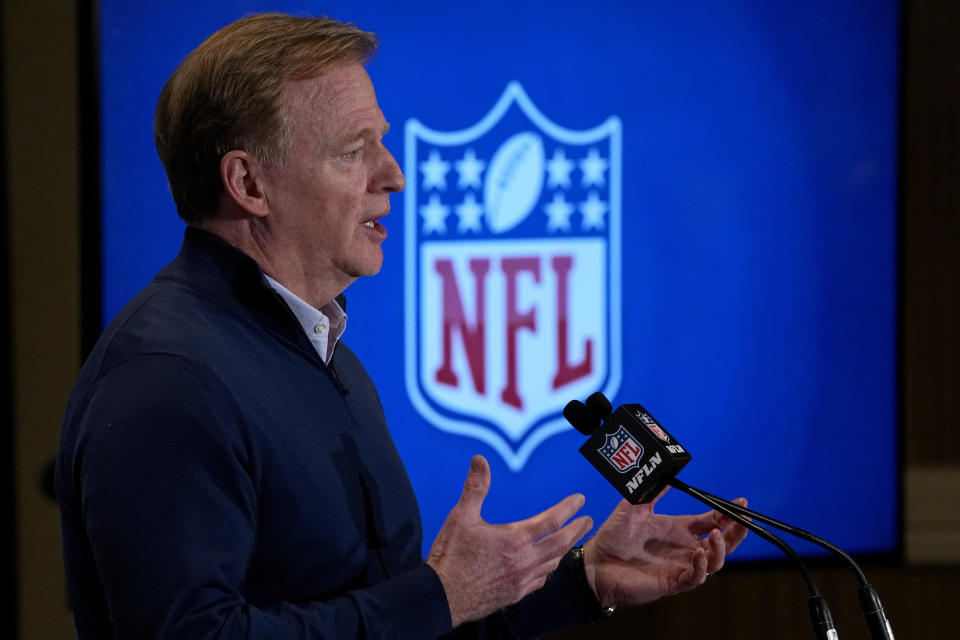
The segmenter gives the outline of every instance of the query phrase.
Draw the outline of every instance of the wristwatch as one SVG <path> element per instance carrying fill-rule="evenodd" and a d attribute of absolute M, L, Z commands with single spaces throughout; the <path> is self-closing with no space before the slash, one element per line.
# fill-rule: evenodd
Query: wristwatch
<path fill-rule="evenodd" d="M 581 544 L 572 548 L 570 552 L 572 568 L 577 585 L 583 601 L 588 608 L 593 619 L 597 619 L 611 615 L 615 611 L 615 606 L 603 607 L 590 585 L 586 574 L 584 560 L 584 552 Z"/>

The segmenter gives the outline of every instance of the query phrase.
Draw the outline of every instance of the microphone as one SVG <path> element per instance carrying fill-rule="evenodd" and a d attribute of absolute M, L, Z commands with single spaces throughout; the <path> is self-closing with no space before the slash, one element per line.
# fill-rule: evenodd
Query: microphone
<path fill-rule="evenodd" d="M 892 628 L 877 591 L 851 556 L 835 545 L 805 530 L 782 522 L 759 512 L 722 499 L 707 492 L 691 487 L 671 476 L 662 478 L 658 491 L 668 484 L 715 508 L 729 517 L 728 513 L 716 505 L 720 504 L 739 515 L 747 516 L 820 546 L 844 560 L 856 574 L 859 583 L 858 600 L 872 640 L 894 640 Z M 577 430 L 589 435 L 595 435 L 603 420 L 597 416 L 608 416 L 612 413 L 610 403 L 599 391 L 587 399 L 589 407 L 575 400 L 567 405 L 579 404 L 583 411 L 573 410 L 572 415 L 582 421 Z M 639 499 L 635 502 L 615 481 L 614 484 L 630 502 L 639 503 Z M 648 417 L 663 431 L 662 426 L 647 413 Z M 819 605 L 811 601 L 811 611 Z M 641 442 L 646 434 L 640 430 Z M 587 421 L 581 416 L 587 413 Z M 778 546 L 777 542 L 767 539 Z M 789 555 L 791 553 L 780 547 Z M 592 458 L 590 462 L 596 465 Z M 631 432 L 636 436 L 638 432 Z"/>
<path fill-rule="evenodd" d="M 580 431 L 589 437 L 579 451 L 632 504 L 647 503 L 654 499 L 667 484 L 673 486 L 729 517 L 779 548 L 796 563 L 807 585 L 809 612 L 816 636 L 825 640 L 834 640 L 838 637 L 829 607 L 816 585 L 806 566 L 792 548 L 781 539 L 743 516 L 755 512 L 689 486 L 675 479 L 676 474 L 692 459 L 692 455 L 680 445 L 644 407 L 638 404 L 622 405 L 615 411 L 604 395 L 598 392 L 591 395 L 585 405 L 577 400 L 571 401 L 564 410 L 564 417 Z M 759 520 L 772 524 L 777 521 L 759 514 Z M 882 611 L 877 595 L 875 609 Z M 873 636 L 892 640 L 892 631 L 890 636 Z"/>
<path fill-rule="evenodd" d="M 575 400 L 567 404 L 563 414 L 577 429 L 590 437 L 578 450 L 632 504 L 648 503 L 654 499 L 666 484 L 693 458 L 653 417 L 641 404 L 624 404 L 613 411 L 610 402 L 598 391 L 589 397 L 586 405 Z"/>

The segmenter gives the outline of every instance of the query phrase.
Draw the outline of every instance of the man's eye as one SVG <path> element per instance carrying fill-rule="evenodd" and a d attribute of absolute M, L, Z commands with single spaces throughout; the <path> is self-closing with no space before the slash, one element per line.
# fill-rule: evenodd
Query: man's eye
<path fill-rule="evenodd" d="M 360 147 L 352 150 L 348 151 L 342 155 L 342 158 L 348 160 L 353 160 L 358 158 L 361 151 Z"/>

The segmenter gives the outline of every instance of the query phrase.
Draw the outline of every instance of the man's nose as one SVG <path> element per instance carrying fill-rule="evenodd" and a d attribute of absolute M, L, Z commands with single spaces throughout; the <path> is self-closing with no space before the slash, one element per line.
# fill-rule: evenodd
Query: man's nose
<path fill-rule="evenodd" d="M 384 147 L 382 149 L 382 160 L 377 179 L 373 185 L 375 191 L 399 192 L 403 190 L 405 186 L 405 179 L 402 170 L 389 150 Z"/>

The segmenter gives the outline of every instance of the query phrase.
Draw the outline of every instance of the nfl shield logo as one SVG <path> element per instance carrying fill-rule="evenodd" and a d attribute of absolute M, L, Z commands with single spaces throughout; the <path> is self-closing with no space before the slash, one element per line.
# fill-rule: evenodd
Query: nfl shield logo
<path fill-rule="evenodd" d="M 571 130 L 553 123 L 534 105 L 519 83 L 512 81 L 488 114 L 474 125 L 459 131 L 436 131 L 411 118 L 405 125 L 405 382 L 412 404 L 428 423 L 441 430 L 479 439 L 496 450 L 511 469 L 518 472 L 543 440 L 569 428 L 561 413 L 566 402 L 600 389 L 609 397 L 616 395 L 621 377 L 620 279 L 621 187 L 621 125 L 616 115 L 590 130 Z"/>
<path fill-rule="evenodd" d="M 624 427 L 620 426 L 614 434 L 606 434 L 604 445 L 597 450 L 615 468 L 622 473 L 634 467 L 638 467 L 640 459 L 643 453 L 643 447 Z"/>
<path fill-rule="evenodd" d="M 636 415 L 645 426 L 660 439 L 666 442 L 669 442 L 669 437 L 649 414 L 637 410 Z"/>

